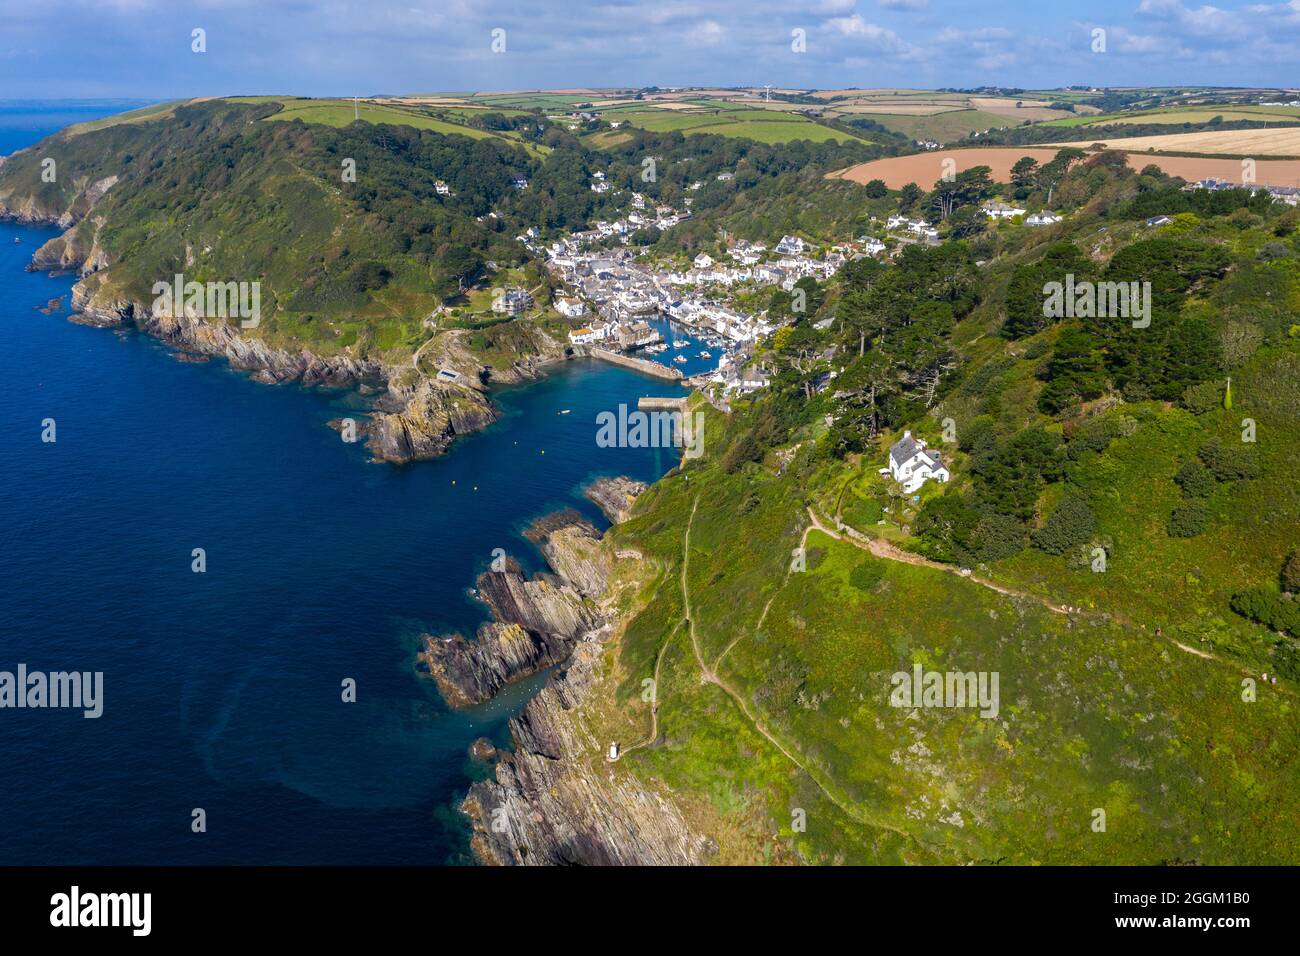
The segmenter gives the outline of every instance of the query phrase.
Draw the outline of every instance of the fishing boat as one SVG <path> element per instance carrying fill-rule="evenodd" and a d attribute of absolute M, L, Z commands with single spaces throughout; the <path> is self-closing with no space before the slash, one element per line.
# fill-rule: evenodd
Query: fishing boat
<path fill-rule="evenodd" d="M 685 348 L 689 346 L 689 342 L 687 340 L 677 339 L 672 342 L 672 347 L 676 349 L 680 349 Z"/>
<path fill-rule="evenodd" d="M 699 354 L 700 359 L 709 359 L 712 357 L 711 352 L 706 350 L 702 350 Z"/>
<path fill-rule="evenodd" d="M 676 363 L 680 364 L 684 364 L 688 361 L 686 357 L 681 355 L 678 355 L 672 360 Z"/>

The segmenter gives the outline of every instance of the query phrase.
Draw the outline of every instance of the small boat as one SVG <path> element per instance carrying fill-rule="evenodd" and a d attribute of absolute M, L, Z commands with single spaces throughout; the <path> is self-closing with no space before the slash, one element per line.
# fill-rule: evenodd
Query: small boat
<path fill-rule="evenodd" d="M 563 415 L 565 415 L 570 414 L 571 410 L 569 409 L 563 409 L 558 412 L 558 414 Z"/>
<path fill-rule="evenodd" d="M 704 350 L 699 353 L 699 357 L 703 359 L 710 359 L 712 356 L 710 352 L 706 350 Z"/>
<path fill-rule="evenodd" d="M 680 349 L 685 348 L 689 346 L 689 342 L 687 340 L 677 339 L 672 342 L 672 347 L 676 349 Z"/>
<path fill-rule="evenodd" d="M 684 364 L 689 360 L 684 356 L 678 355 L 672 360 L 676 363 L 680 364 Z"/>
<path fill-rule="evenodd" d="M 15 237 L 13 241 L 14 241 L 15 244 L 21 243 L 21 238 L 19 237 Z"/>

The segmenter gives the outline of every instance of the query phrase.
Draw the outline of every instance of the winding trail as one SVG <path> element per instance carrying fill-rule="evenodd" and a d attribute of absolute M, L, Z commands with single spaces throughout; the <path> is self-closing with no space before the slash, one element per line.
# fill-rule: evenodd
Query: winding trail
<path fill-rule="evenodd" d="M 715 685 L 730 697 L 745 717 L 762 736 L 815 783 L 827 798 L 849 817 L 867 826 L 890 831 L 914 841 L 915 835 L 893 825 L 867 815 L 857 806 L 837 792 L 833 784 L 778 739 L 751 711 L 742 695 L 716 674 L 715 670 L 707 665 L 699 646 L 694 617 L 691 612 L 688 578 L 690 535 L 699 500 L 698 494 L 693 504 L 683 541 L 681 581 L 685 617 L 695 658 L 701 671 L 701 682 Z M 803 535 L 806 541 L 807 529 Z"/>

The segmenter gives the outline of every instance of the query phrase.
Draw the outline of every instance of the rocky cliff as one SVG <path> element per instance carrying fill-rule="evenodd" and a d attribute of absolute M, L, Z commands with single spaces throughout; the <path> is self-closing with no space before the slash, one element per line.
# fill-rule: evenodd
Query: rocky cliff
<path fill-rule="evenodd" d="M 530 633 L 518 625 L 490 622 L 479 627 L 476 639 L 471 641 L 458 634 L 435 637 L 427 634 L 424 639 L 425 648 L 420 657 L 428 667 L 448 705 L 457 709 L 485 703 L 509 683 L 565 661 L 572 650 L 573 642 L 564 636 Z"/>
<path fill-rule="evenodd" d="M 647 489 L 646 483 L 623 476 L 601 478 L 592 483 L 585 491 L 586 496 L 601 509 L 611 523 L 617 524 L 627 520 L 637 497 Z"/>
<path fill-rule="evenodd" d="M 495 769 L 495 778 L 473 784 L 461 807 L 472 823 L 471 848 L 481 862 L 494 865 L 686 865 L 706 863 L 714 849 L 708 840 L 692 832 L 672 798 L 647 787 L 629 773 L 617 773 L 602 755 L 603 748 L 586 730 L 578 711 L 600 674 L 604 645 L 594 640 L 579 643 L 563 675 L 554 676 L 511 725 L 514 752 L 503 754 Z"/>
<path fill-rule="evenodd" d="M 187 353 L 223 358 L 259 382 L 347 388 L 364 385 L 387 393 L 376 404 L 364 433 L 375 460 L 399 463 L 441 455 L 457 437 L 482 429 L 498 418 L 484 385 L 489 379 L 509 383 L 537 377 L 550 365 L 567 357 L 563 346 L 534 328 L 494 332 L 493 367 L 468 349 L 461 329 L 438 334 L 420 365 L 394 366 L 348 355 L 322 356 L 305 349 L 293 351 L 273 347 L 257 336 L 243 332 L 237 323 L 185 314 L 156 315 L 149 304 L 123 291 L 111 279 L 110 260 L 97 242 L 101 223 L 91 212 L 96 202 L 117 182 L 114 176 L 85 186 L 67 210 L 37 208 L 33 200 L 11 207 L 0 201 L 0 214 L 27 221 L 54 222 L 65 227 L 63 233 L 45 243 L 33 256 L 30 270 L 79 273 L 82 278 L 73 289 L 70 320 L 99 327 L 135 327 Z M 445 368 L 457 373 L 449 382 L 437 373 Z"/>
<path fill-rule="evenodd" d="M 484 700 L 511 679 L 557 664 L 543 689 L 510 724 L 514 750 L 500 755 L 494 778 L 474 784 L 461 806 L 473 827 L 472 850 L 482 863 L 517 865 L 677 865 L 706 863 L 714 849 L 708 840 L 693 833 L 671 798 L 646 786 L 629 773 L 617 773 L 581 717 L 581 706 L 602 674 L 605 645 L 618 623 L 603 621 L 590 602 L 604 595 L 609 578 L 609 560 L 596 529 L 576 512 L 566 511 L 537 520 L 525 533 L 539 545 L 556 574 L 525 581 L 515 566 L 480 576 L 480 593 L 502 623 L 486 625 L 472 644 L 460 637 L 427 639 L 425 659 L 449 703 Z M 574 635 L 561 640 L 560 631 Z"/>

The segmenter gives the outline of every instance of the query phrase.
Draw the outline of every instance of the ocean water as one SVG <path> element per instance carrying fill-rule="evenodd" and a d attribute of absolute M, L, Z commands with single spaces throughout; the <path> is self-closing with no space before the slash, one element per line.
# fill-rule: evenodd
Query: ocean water
<path fill-rule="evenodd" d="M 399 467 L 374 464 L 324 424 L 358 407 L 353 394 L 257 384 L 219 362 L 187 364 L 146 336 L 81 327 L 65 320 L 71 278 L 23 272 L 29 256 L 54 230 L 0 224 L 0 669 L 103 671 L 103 717 L 91 720 L 72 710 L 0 709 L 0 863 L 451 863 L 467 861 L 467 827 L 455 807 L 477 773 L 466 747 L 481 734 L 505 743 L 506 724 L 538 682 L 523 683 L 483 709 L 451 713 L 413 661 L 420 633 L 473 629 L 487 613 L 467 592 L 498 546 L 538 569 L 541 559 L 520 532 L 532 519 L 561 507 L 577 507 L 603 528 L 605 522 L 579 491 L 598 475 L 626 474 L 650 481 L 675 464 L 671 451 L 597 447 L 595 415 L 646 395 L 681 391 L 624 369 L 585 361 L 568 364 L 538 383 L 496 391 L 502 421 L 460 442 L 442 459 Z M 66 123 L 112 112 L 114 108 L 0 104 L 0 151 L 13 151 Z M 59 295 L 66 311 L 48 316 L 36 309 Z M 342 702 L 342 681 L 356 680 L 357 703 Z M 195 547 L 206 550 L 206 573 L 190 570 Z M 206 833 L 190 829 L 195 808 L 206 811 Z M 45 419 L 54 419 L 58 441 L 42 442 Z"/>

